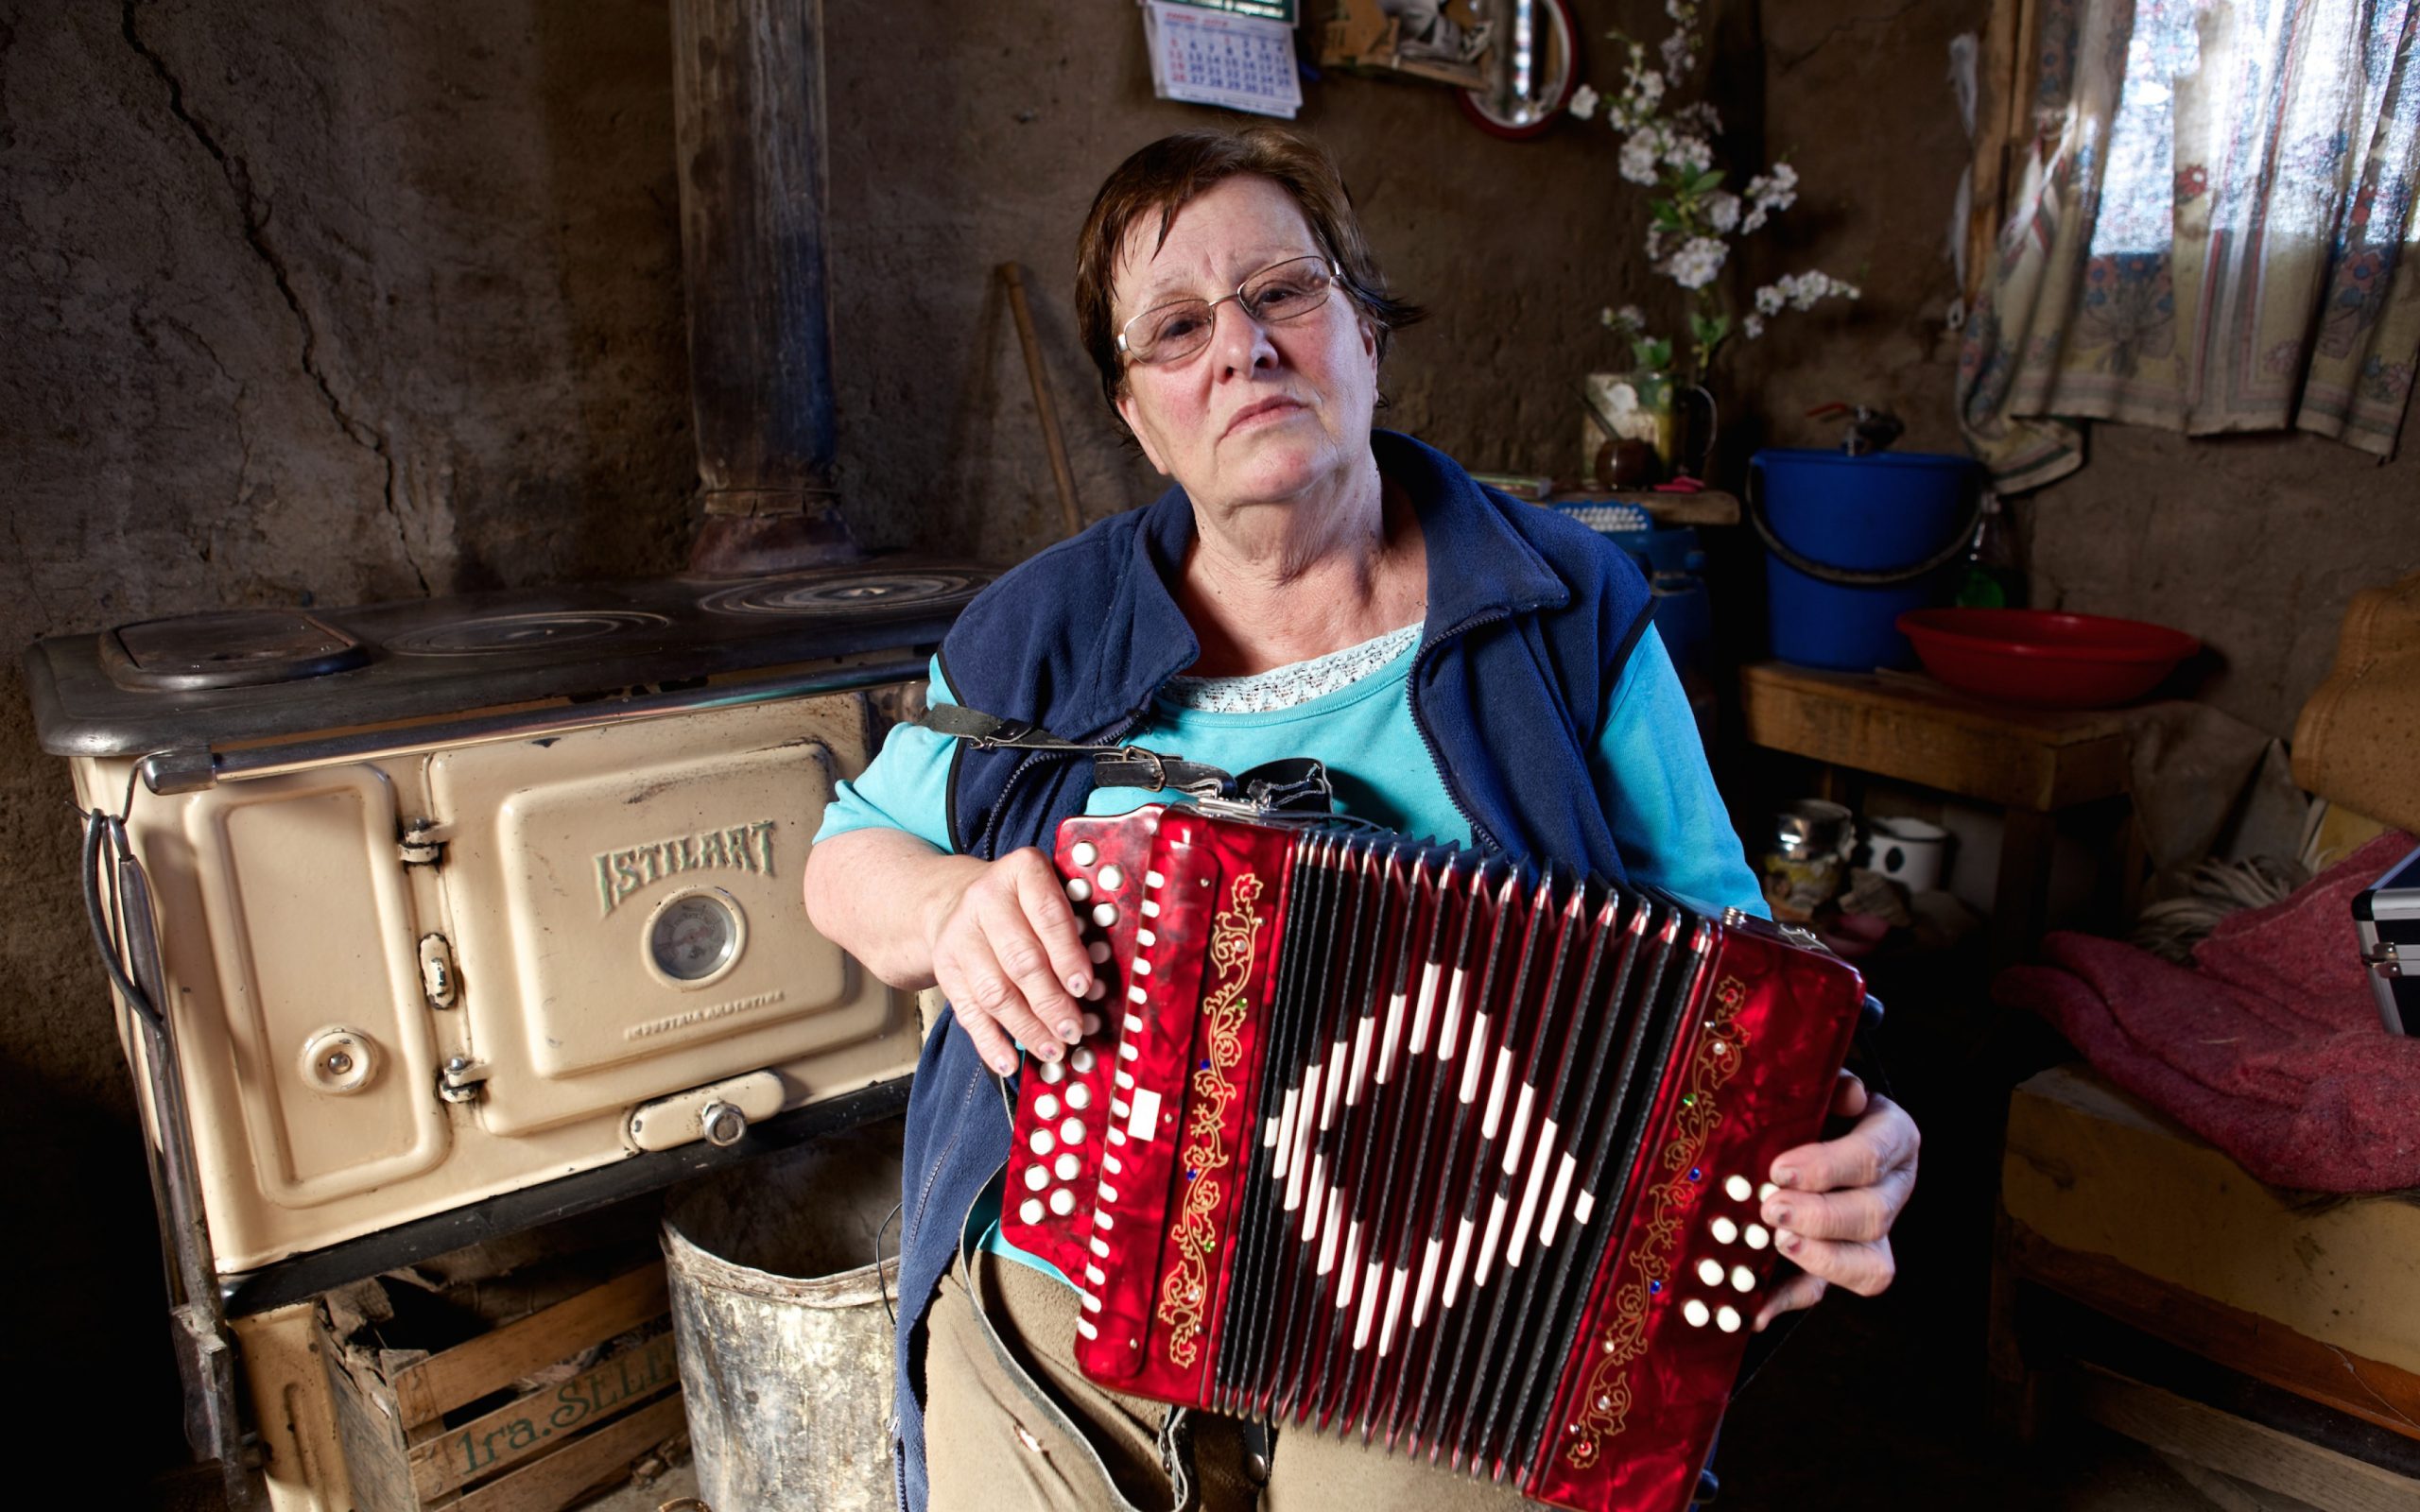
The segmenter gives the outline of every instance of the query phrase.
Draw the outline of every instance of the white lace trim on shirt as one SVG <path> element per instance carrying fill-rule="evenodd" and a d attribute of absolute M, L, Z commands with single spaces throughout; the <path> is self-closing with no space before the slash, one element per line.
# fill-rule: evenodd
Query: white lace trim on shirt
<path fill-rule="evenodd" d="M 1218 678 L 1175 677 L 1162 696 L 1182 707 L 1205 713 L 1269 713 L 1293 708 L 1338 691 L 1370 676 L 1400 657 L 1418 641 L 1423 626 L 1413 624 L 1337 652 L 1252 675 Z"/>

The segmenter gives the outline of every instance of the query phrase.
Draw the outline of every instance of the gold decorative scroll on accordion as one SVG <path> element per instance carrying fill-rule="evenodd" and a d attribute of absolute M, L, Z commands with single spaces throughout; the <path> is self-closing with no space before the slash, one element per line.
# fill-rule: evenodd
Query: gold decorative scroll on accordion
<path fill-rule="evenodd" d="M 1737 912 L 1717 920 L 1661 895 L 1330 824 L 1270 822 L 1178 804 L 1063 823 L 1054 857 L 1085 934 L 1097 978 L 1080 1040 L 1059 1062 L 1028 1061 L 1021 1079 L 1001 1228 L 1007 1239 L 1055 1264 L 1081 1293 L 1077 1366 L 1111 1388 L 1419 1453 L 1576 1512 L 1661 1512 L 1686 1504 L 1779 1261 L 1757 1216 L 1773 1157 L 1817 1135 L 1864 999 L 1854 970 Z"/>

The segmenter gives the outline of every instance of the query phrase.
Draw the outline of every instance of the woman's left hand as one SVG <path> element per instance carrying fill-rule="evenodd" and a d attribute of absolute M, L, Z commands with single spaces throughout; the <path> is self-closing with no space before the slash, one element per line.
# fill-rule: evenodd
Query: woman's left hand
<path fill-rule="evenodd" d="M 1891 1099 L 1869 1092 L 1858 1076 L 1843 1071 L 1837 1085 L 1829 1114 L 1858 1120 L 1842 1138 L 1797 1146 L 1775 1158 L 1770 1177 L 1779 1189 L 1762 1203 L 1762 1219 L 1774 1231 L 1776 1246 L 1801 1269 L 1776 1289 L 1754 1321 L 1759 1332 L 1785 1312 L 1812 1306 L 1833 1283 L 1867 1297 L 1880 1294 L 1894 1279 L 1895 1267 L 1889 1233 L 1914 1186 L 1920 1139 L 1911 1118 Z"/>

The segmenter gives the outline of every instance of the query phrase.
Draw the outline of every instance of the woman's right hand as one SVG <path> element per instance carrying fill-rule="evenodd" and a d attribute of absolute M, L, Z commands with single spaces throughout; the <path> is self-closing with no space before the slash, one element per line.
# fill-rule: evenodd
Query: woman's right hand
<path fill-rule="evenodd" d="M 1082 999 L 1093 984 L 1093 969 L 1072 910 L 1052 865 L 1039 849 L 1027 848 L 965 872 L 964 884 L 942 892 L 927 915 L 925 930 L 933 976 L 986 1064 L 1004 1077 L 1016 1070 L 1016 1043 L 1044 1060 L 1055 1060 L 1079 1038 Z"/>

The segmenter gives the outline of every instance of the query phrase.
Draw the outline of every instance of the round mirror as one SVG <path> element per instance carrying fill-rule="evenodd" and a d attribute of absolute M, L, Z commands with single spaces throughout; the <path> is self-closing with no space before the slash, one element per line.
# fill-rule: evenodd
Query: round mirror
<path fill-rule="evenodd" d="M 1544 133 L 1563 112 L 1577 85 L 1578 59 L 1576 26 L 1567 0 L 1495 0 L 1496 41 L 1481 62 L 1490 77 L 1487 86 L 1464 92 L 1460 99 L 1463 112 L 1485 131 L 1510 140 L 1525 140 Z"/>

